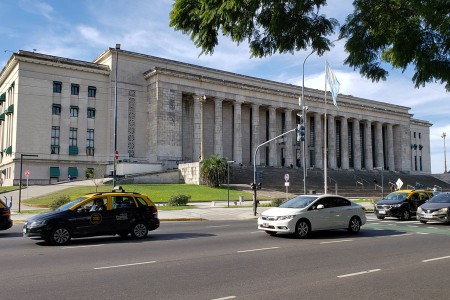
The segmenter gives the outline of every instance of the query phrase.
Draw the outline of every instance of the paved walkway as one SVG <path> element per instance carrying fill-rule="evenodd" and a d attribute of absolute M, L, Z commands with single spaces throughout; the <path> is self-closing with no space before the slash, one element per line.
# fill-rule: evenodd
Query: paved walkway
<path fill-rule="evenodd" d="M 160 209 L 158 214 L 161 221 L 178 221 L 201 220 L 235 220 L 256 219 L 258 215 L 270 207 L 259 206 L 257 210 L 257 216 L 254 216 L 252 204 L 252 201 L 246 201 L 242 203 L 230 201 L 230 207 L 228 207 L 228 201 L 201 202 L 193 203 L 189 204 L 196 208 L 166 211 Z M 78 186 L 95 185 L 91 180 L 86 181 L 75 181 L 58 184 L 43 186 L 30 186 L 26 189 L 22 189 L 21 196 L 20 214 L 18 213 L 19 205 L 18 201 L 19 197 L 19 190 L 2 194 L 1 196 L 6 197 L 8 205 L 12 196 L 12 213 L 11 218 L 16 222 L 24 222 L 29 218 L 35 215 L 36 207 L 27 206 L 23 201 L 29 198 L 41 196 L 61 190 L 69 187 Z M 257 193 L 271 199 L 290 197 L 293 195 L 282 192 L 266 190 L 258 190 Z M 247 185 L 237 185 L 233 188 L 251 191 Z M 271 201 L 261 201 L 261 204 L 267 203 Z M 364 205 L 370 207 L 370 202 Z M 35 211 L 32 213 L 26 213 L 31 210 Z"/>

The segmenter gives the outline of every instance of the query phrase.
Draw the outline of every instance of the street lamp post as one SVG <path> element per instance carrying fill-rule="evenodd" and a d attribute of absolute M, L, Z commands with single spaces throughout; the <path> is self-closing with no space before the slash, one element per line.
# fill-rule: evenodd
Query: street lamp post
<path fill-rule="evenodd" d="M 19 193 L 18 208 L 19 214 L 21 211 L 21 198 L 22 180 L 23 162 L 23 157 L 38 157 L 38 155 L 32 154 L 20 154 L 20 168 L 19 185 Z"/>
<path fill-rule="evenodd" d="M 228 179 L 227 184 L 228 200 L 228 208 L 230 205 L 230 196 L 229 187 L 230 179 L 229 172 L 230 164 L 234 163 L 236 161 L 227 161 L 227 175 Z"/>
<path fill-rule="evenodd" d="M 306 60 L 316 51 L 314 50 L 309 54 L 308 54 L 306 58 L 304 60 L 302 67 L 302 86 L 301 103 L 299 103 L 301 107 L 302 113 L 302 122 L 304 126 L 306 123 L 305 98 L 304 100 L 304 69 Z M 302 157 L 303 171 L 303 184 L 304 194 L 306 194 L 306 142 L 304 139 L 302 142 L 303 159 Z M 305 131 L 306 133 L 306 129 L 305 127 Z"/>
<path fill-rule="evenodd" d="M 445 141 L 446 137 L 446 132 L 443 132 L 442 136 L 441 136 L 444 140 L 444 164 L 445 168 L 444 173 L 447 173 L 446 155 L 446 145 Z"/>
<path fill-rule="evenodd" d="M 115 186 L 116 182 L 118 156 L 117 141 L 117 132 L 118 106 L 118 52 L 120 49 L 120 44 L 116 44 L 115 50 L 116 54 L 115 76 L 115 89 L 114 110 L 114 153 L 113 174 L 113 187 Z"/>

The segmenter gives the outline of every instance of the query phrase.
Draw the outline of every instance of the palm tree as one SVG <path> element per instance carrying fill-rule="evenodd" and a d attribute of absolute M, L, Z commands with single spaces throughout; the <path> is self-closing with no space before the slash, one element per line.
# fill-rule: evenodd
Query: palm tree
<path fill-rule="evenodd" d="M 212 155 L 208 159 L 201 161 L 200 175 L 203 181 L 208 185 L 214 187 L 219 187 L 220 183 L 227 181 L 227 159 L 223 157 L 220 157 L 216 155 Z"/>

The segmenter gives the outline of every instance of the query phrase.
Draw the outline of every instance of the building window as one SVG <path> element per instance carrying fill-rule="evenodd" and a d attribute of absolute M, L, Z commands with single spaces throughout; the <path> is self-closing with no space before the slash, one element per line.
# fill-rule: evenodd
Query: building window
<path fill-rule="evenodd" d="M 413 133 L 413 138 L 416 138 L 416 132 Z"/>
<path fill-rule="evenodd" d="M 52 115 L 61 115 L 61 105 L 59 104 L 53 104 L 52 107 Z"/>
<path fill-rule="evenodd" d="M 418 138 L 421 139 L 421 133 L 419 131 L 418 136 Z"/>
<path fill-rule="evenodd" d="M 79 109 L 79 107 L 77 106 L 71 106 L 70 109 L 70 117 L 78 117 Z"/>
<path fill-rule="evenodd" d="M 95 108 L 88 108 L 87 111 L 87 118 L 95 118 L 95 110 L 96 112 Z"/>
<path fill-rule="evenodd" d="M 58 126 L 52 126 L 51 135 L 51 154 L 59 154 L 60 144 L 60 127 Z"/>
<path fill-rule="evenodd" d="M 71 95 L 79 95 L 79 85 L 77 84 L 71 84 Z"/>
<path fill-rule="evenodd" d="M 54 81 L 53 84 L 53 93 L 61 93 L 62 87 L 62 83 L 57 81 Z"/>
<path fill-rule="evenodd" d="M 87 132 L 86 149 L 86 155 L 89 156 L 94 156 L 94 129 L 88 129 Z"/>
<path fill-rule="evenodd" d="M 96 96 L 96 87 L 90 86 L 88 88 L 88 97 L 92 97 L 95 98 Z"/>
<path fill-rule="evenodd" d="M 77 146 L 77 128 L 70 127 L 72 128 L 70 128 L 69 137 L 69 146 Z"/>

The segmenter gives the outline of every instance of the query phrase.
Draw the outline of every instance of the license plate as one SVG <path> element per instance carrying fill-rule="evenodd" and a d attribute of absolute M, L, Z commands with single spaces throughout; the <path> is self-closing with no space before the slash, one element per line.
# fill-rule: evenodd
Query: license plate
<path fill-rule="evenodd" d="M 425 218 L 432 218 L 432 214 L 427 213 L 426 215 L 425 213 Z"/>
<path fill-rule="evenodd" d="M 385 210 L 379 210 L 378 213 L 381 214 L 385 214 Z"/>

